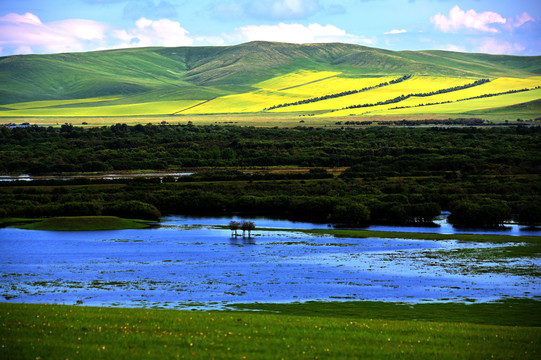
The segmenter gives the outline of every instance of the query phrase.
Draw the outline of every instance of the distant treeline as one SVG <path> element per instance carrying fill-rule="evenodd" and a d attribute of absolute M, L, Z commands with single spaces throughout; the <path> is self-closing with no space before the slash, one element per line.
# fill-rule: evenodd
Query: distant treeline
<path fill-rule="evenodd" d="M 383 127 L 332 129 L 297 128 L 293 129 L 275 128 L 271 129 L 225 126 L 118 125 L 88 129 L 65 125 L 60 128 L 29 127 L 0 129 L 0 165 L 2 173 L 35 173 L 153 169 L 179 171 L 184 167 L 206 167 L 187 177 L 146 178 L 106 180 L 77 179 L 66 181 L 0 182 L 0 217 L 30 217 L 72 215 L 113 215 L 154 220 L 164 214 L 219 214 L 240 212 L 359 226 L 370 224 L 409 224 L 430 221 L 443 210 L 451 211 L 450 221 L 463 226 L 497 226 L 512 218 L 529 225 L 541 223 L 541 129 L 537 127 L 471 128 L 399 128 Z M 264 168 L 276 165 L 311 167 L 308 172 L 273 172 Z M 345 168 L 339 176 L 333 176 L 326 168 Z M 222 171 L 211 167 L 226 167 Z"/>
<path fill-rule="evenodd" d="M 436 119 L 414 120 L 381 121 L 380 122 L 364 121 L 354 121 L 352 120 L 343 122 L 339 121 L 334 124 L 339 125 L 356 125 L 367 126 L 372 125 L 375 123 L 379 125 L 384 125 L 391 126 L 389 125 L 400 126 L 415 126 L 438 125 L 481 126 L 485 125 L 489 125 L 493 126 L 496 125 L 492 122 L 477 118 L 458 118 L 454 119 Z"/>
<path fill-rule="evenodd" d="M 536 127 L 474 128 L 429 128 L 405 129 L 389 127 L 379 127 L 332 129 L 302 127 L 289 129 L 283 128 L 260 128 L 229 126 L 157 125 L 118 125 L 96 128 L 84 128 L 65 124 L 60 128 L 44 127 L 0 128 L 0 173 L 31 174 L 46 174 L 135 170 L 161 170 L 206 167 L 244 167 L 295 166 L 320 168 L 362 166 L 365 173 L 380 176 L 440 175 L 451 170 L 469 174 L 524 174 L 541 172 L 540 129 Z"/>
<path fill-rule="evenodd" d="M 352 109 L 357 108 L 372 107 L 376 106 L 383 105 L 400 102 L 405 100 L 411 97 L 426 97 L 465 89 L 484 84 L 490 81 L 489 79 L 480 79 L 471 83 L 463 85 L 439 90 L 430 92 L 422 93 L 414 93 L 405 95 L 401 95 L 397 97 L 375 103 L 370 103 L 353 105 L 341 109 Z"/>
<path fill-rule="evenodd" d="M 264 109 L 264 111 L 272 110 L 278 108 L 286 107 L 291 106 L 311 103 L 329 99 L 341 97 L 358 93 L 390 85 L 399 83 L 406 80 L 410 79 L 413 75 L 405 75 L 401 77 L 387 82 L 383 82 L 377 85 L 369 87 L 365 87 L 361 89 L 345 91 L 343 92 L 325 95 L 319 97 L 311 98 L 290 103 L 286 103 L 273 106 Z"/>
<path fill-rule="evenodd" d="M 451 211 L 449 219 L 455 224 L 465 226 L 500 226 L 504 221 L 515 220 L 528 225 L 541 224 L 541 181 L 539 176 L 482 175 L 466 176 L 458 172 L 451 172 L 443 176 L 391 178 L 368 176 L 362 167 L 354 166 L 345 171 L 341 176 L 307 180 L 287 179 L 285 175 L 279 180 L 255 180 L 245 173 L 217 172 L 179 182 L 173 180 L 161 182 L 158 178 L 108 181 L 104 180 L 77 180 L 78 186 L 74 182 L 42 181 L 39 185 L 28 182 L 0 186 L 0 217 L 31 217 L 79 215 L 113 215 L 133 218 L 156 219 L 165 214 L 216 215 L 238 213 L 271 216 L 300 220 L 359 226 L 371 224 L 407 224 L 428 223 L 443 210 Z"/>

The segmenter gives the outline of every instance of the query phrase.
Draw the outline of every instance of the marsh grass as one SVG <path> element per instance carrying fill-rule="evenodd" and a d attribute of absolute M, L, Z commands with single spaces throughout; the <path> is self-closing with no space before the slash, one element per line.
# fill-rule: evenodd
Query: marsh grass
<path fill-rule="evenodd" d="M 113 216 L 81 216 L 79 217 L 58 217 L 42 219 L 35 219 L 34 222 L 28 222 L 16 225 L 19 229 L 34 230 L 59 231 L 82 231 L 105 230 L 138 229 L 147 228 L 153 225 L 153 221 L 132 219 L 126 219 Z"/>
<path fill-rule="evenodd" d="M 541 244 L 541 237 L 537 236 L 522 236 L 500 235 L 476 234 L 448 234 L 430 233 L 383 231 L 362 230 L 350 229 L 311 229 L 307 230 L 301 229 L 288 229 L 260 228 L 257 230 L 272 231 L 283 231 L 298 232 L 317 235 L 331 235 L 336 237 L 349 238 L 367 238 L 369 237 L 384 238 L 416 239 L 421 240 L 453 240 L 481 242 L 500 243 L 524 243 Z"/>
<path fill-rule="evenodd" d="M 538 327 L 487 325 L 475 324 L 468 316 L 468 312 L 462 315 L 464 322 L 385 319 L 375 304 L 369 312 L 347 311 L 338 303 L 320 305 L 334 310 L 332 316 L 328 311 L 311 316 L 316 304 L 308 304 L 308 314 L 292 307 L 286 314 L 235 312 L 194 312 L 170 310 L 126 309 L 82 307 L 54 305 L 10 304 L 0 304 L 0 358 L 11 359 L 174 359 L 180 358 L 201 359 L 328 359 L 332 358 L 409 359 L 478 359 L 482 358 L 521 359 L 537 359 L 539 355 L 538 341 L 541 331 Z M 430 311 L 442 314 L 444 320 L 446 312 L 436 306 Z M 457 321 L 461 317 L 454 314 L 447 314 Z"/>

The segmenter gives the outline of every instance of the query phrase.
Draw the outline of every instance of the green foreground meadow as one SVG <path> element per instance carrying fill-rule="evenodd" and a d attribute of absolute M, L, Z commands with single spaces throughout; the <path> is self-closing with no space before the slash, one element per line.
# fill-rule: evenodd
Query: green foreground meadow
<path fill-rule="evenodd" d="M 273 310 L 281 313 L 229 311 L 183 311 L 169 310 L 101 308 L 52 305 L 0 303 L 0 331 L 1 343 L 0 356 L 4 359 L 262 359 L 435 359 L 538 359 L 540 351 L 538 340 L 541 336 L 539 302 L 510 300 L 502 303 L 484 304 L 429 304 L 407 305 L 364 302 L 350 303 L 313 303 L 285 305 L 274 305 Z"/>

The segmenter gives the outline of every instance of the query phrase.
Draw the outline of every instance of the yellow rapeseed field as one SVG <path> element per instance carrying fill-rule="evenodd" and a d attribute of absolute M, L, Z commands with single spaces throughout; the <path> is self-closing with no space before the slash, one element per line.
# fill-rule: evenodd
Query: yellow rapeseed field
<path fill-rule="evenodd" d="M 495 94 L 505 92 L 512 90 L 518 90 L 526 88 L 530 89 L 541 85 L 541 77 L 533 77 L 529 78 L 501 78 L 495 79 L 488 83 L 466 89 L 424 97 L 411 97 L 401 102 L 371 107 L 352 109 L 345 109 L 325 114 L 319 116 L 328 116 L 339 117 L 351 115 L 359 115 L 368 114 L 372 115 L 387 114 L 400 114 L 445 113 L 449 109 L 453 109 L 452 113 L 459 112 L 461 106 L 469 107 L 463 111 L 475 110 L 471 107 L 479 106 L 480 109 L 512 105 L 509 101 L 518 100 L 514 103 L 526 102 L 538 99 L 536 92 L 529 92 L 516 94 L 516 96 L 508 96 L 504 97 L 500 96 L 472 100 L 467 102 L 461 101 L 451 106 L 451 104 L 444 104 L 416 107 L 418 105 L 461 100 L 487 94 Z M 448 83 L 440 89 L 448 88 L 457 85 L 449 85 Z M 505 103 L 501 105 L 497 102 L 504 99 L 508 99 Z M 407 107 L 400 109 L 392 109 L 396 107 Z M 390 99 L 396 96 L 389 96 Z M 408 107 L 415 107 L 415 110 Z M 475 80 L 470 80 L 468 84 Z M 416 93 L 412 91 L 409 93 Z"/>
<path fill-rule="evenodd" d="M 495 108 L 509 106 L 541 99 L 541 89 L 536 89 L 531 91 L 509 94 L 490 97 L 443 104 L 425 106 L 391 110 L 384 110 L 371 112 L 370 115 L 382 115 L 405 114 L 415 114 L 462 113 L 479 110 Z"/>
<path fill-rule="evenodd" d="M 224 96 L 208 100 L 191 100 L 138 102 L 139 98 L 115 96 L 68 100 L 51 100 L 27 102 L 3 105 L 2 117 L 62 117 L 153 116 L 164 115 L 245 114 L 261 112 L 270 107 L 333 94 L 373 87 L 401 76 L 385 76 L 347 77 L 338 72 L 324 71 L 298 71 L 292 73 L 276 77 L 254 85 L 254 91 Z M 477 79 L 434 76 L 414 76 L 408 80 L 358 93 L 304 104 L 276 108 L 267 112 L 284 114 L 289 113 L 317 113 L 316 117 L 342 117 L 352 115 L 384 115 L 446 113 L 456 113 L 511 105 L 541 99 L 537 90 L 464 101 L 462 100 L 482 95 L 503 93 L 511 90 L 532 89 L 541 85 L 541 76 L 522 78 L 498 78 L 484 84 L 462 90 L 422 97 L 411 97 L 405 100 L 389 104 L 359 108 L 343 109 L 348 106 L 381 102 L 404 95 L 419 93 L 427 93 L 472 83 Z M 451 102 L 447 104 L 420 106 L 420 105 Z"/>
<path fill-rule="evenodd" d="M 158 115 L 171 114 L 181 109 L 198 103 L 200 101 L 194 100 L 181 100 L 177 101 L 169 101 L 153 102 L 129 104 L 80 107 L 70 107 L 54 108 L 56 107 L 29 108 L 18 110 L 10 110 L 1 112 L 4 116 L 23 117 L 55 116 L 56 117 L 75 117 L 98 116 L 127 116 L 150 115 Z"/>
<path fill-rule="evenodd" d="M 298 99 L 275 92 L 262 90 L 257 90 L 257 91 L 241 94 L 230 95 L 217 98 L 209 101 L 203 102 L 199 105 L 183 111 L 179 113 L 185 115 L 192 114 L 203 114 L 236 113 L 248 113 L 259 112 L 271 104 L 293 101 L 297 101 Z"/>
<path fill-rule="evenodd" d="M 119 99 L 119 97 L 97 97 L 93 98 L 80 99 L 64 100 L 47 100 L 27 102 L 15 103 L 1 106 L 3 107 L 16 110 L 47 107 L 69 105 L 91 103 L 96 102 L 111 101 Z"/>
<path fill-rule="evenodd" d="M 474 79 L 426 76 L 415 76 L 410 79 L 399 83 L 386 86 L 359 93 L 312 103 L 280 108 L 271 111 L 278 112 L 303 112 L 327 110 L 338 110 L 348 106 L 374 103 L 413 93 L 430 92 L 452 87 L 464 85 L 475 81 Z M 359 112 L 357 108 L 351 113 Z"/>
<path fill-rule="evenodd" d="M 337 73 L 323 72 L 307 72 L 306 77 L 302 78 L 300 73 L 295 73 L 277 78 L 270 82 L 273 87 L 282 89 L 287 88 L 284 90 L 275 90 L 269 89 L 270 85 L 266 88 L 247 93 L 241 94 L 230 95 L 203 102 L 198 106 L 182 111 L 181 114 L 205 114 L 228 113 L 259 112 L 269 107 L 325 95 L 334 94 L 350 90 L 358 90 L 367 87 L 371 87 L 397 78 L 397 76 L 389 77 L 345 78 L 332 75 L 329 77 L 325 75 Z M 286 106 L 282 111 L 295 111 Z M 301 84 L 297 86 L 286 88 L 288 86 L 294 84 Z M 259 86 L 266 83 L 261 83 L 256 86 Z M 312 80 L 315 78 L 321 80 Z"/>
<path fill-rule="evenodd" d="M 323 79 L 338 75 L 340 74 L 340 72 L 320 71 L 311 71 L 303 70 L 276 77 L 259 83 L 254 85 L 254 87 L 257 88 L 272 90 L 278 90 L 285 89 L 298 86 Z"/>
<path fill-rule="evenodd" d="M 349 78 L 337 76 L 335 77 L 329 78 L 319 81 L 303 85 L 283 91 L 289 94 L 296 94 L 304 96 L 308 98 L 323 96 L 352 90 L 359 90 L 364 88 L 376 86 L 376 85 L 396 79 L 398 76 L 373 77 L 355 78 Z"/>

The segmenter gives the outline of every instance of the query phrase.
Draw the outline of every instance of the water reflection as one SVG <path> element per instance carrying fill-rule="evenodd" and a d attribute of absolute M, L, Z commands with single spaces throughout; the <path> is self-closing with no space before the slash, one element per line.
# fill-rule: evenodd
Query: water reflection
<path fill-rule="evenodd" d="M 364 230 L 383 231 L 406 232 L 436 233 L 445 234 L 486 234 L 524 236 L 541 236 L 541 231 L 510 223 L 506 224 L 504 228 L 493 229 L 489 228 L 478 228 L 472 229 L 456 228 L 447 222 L 448 212 L 444 212 L 438 219 L 434 221 L 435 226 L 402 226 L 372 225 L 362 229 Z M 317 223 L 301 222 L 279 219 L 273 219 L 266 217 L 243 217 L 238 215 L 236 216 L 198 217 L 199 216 L 166 216 L 161 219 L 162 225 L 184 225 L 188 226 L 199 225 L 226 225 L 232 220 L 238 221 L 245 220 L 253 221 L 258 228 L 310 229 L 327 229 L 332 228 L 331 224 L 323 223 L 325 224 Z"/>
<path fill-rule="evenodd" d="M 239 246 L 246 245 L 255 245 L 256 243 L 254 237 L 249 237 L 236 236 L 232 236 L 231 238 L 230 236 L 230 241 L 231 245 L 235 245 Z"/>
<path fill-rule="evenodd" d="M 0 175 L 0 181 L 4 181 L 8 182 L 13 181 L 24 181 L 47 180 L 62 180 L 85 179 L 99 179 L 108 180 L 123 179 L 144 178 L 157 177 L 161 179 L 165 177 L 171 177 L 177 180 L 179 177 L 192 175 L 194 173 L 188 172 L 171 172 L 169 173 L 123 173 L 112 173 L 96 175 L 54 175 L 32 176 L 27 174 L 19 175 Z"/>
<path fill-rule="evenodd" d="M 366 230 L 383 231 L 414 232 L 448 234 L 485 234 L 490 235 L 533 236 L 541 236 L 541 231 L 537 229 L 533 229 L 513 223 L 507 223 L 501 228 L 457 228 L 450 224 L 447 220 L 449 213 L 445 211 L 439 218 L 434 221 L 435 227 L 413 226 L 385 226 L 377 225 L 369 226 Z"/>

